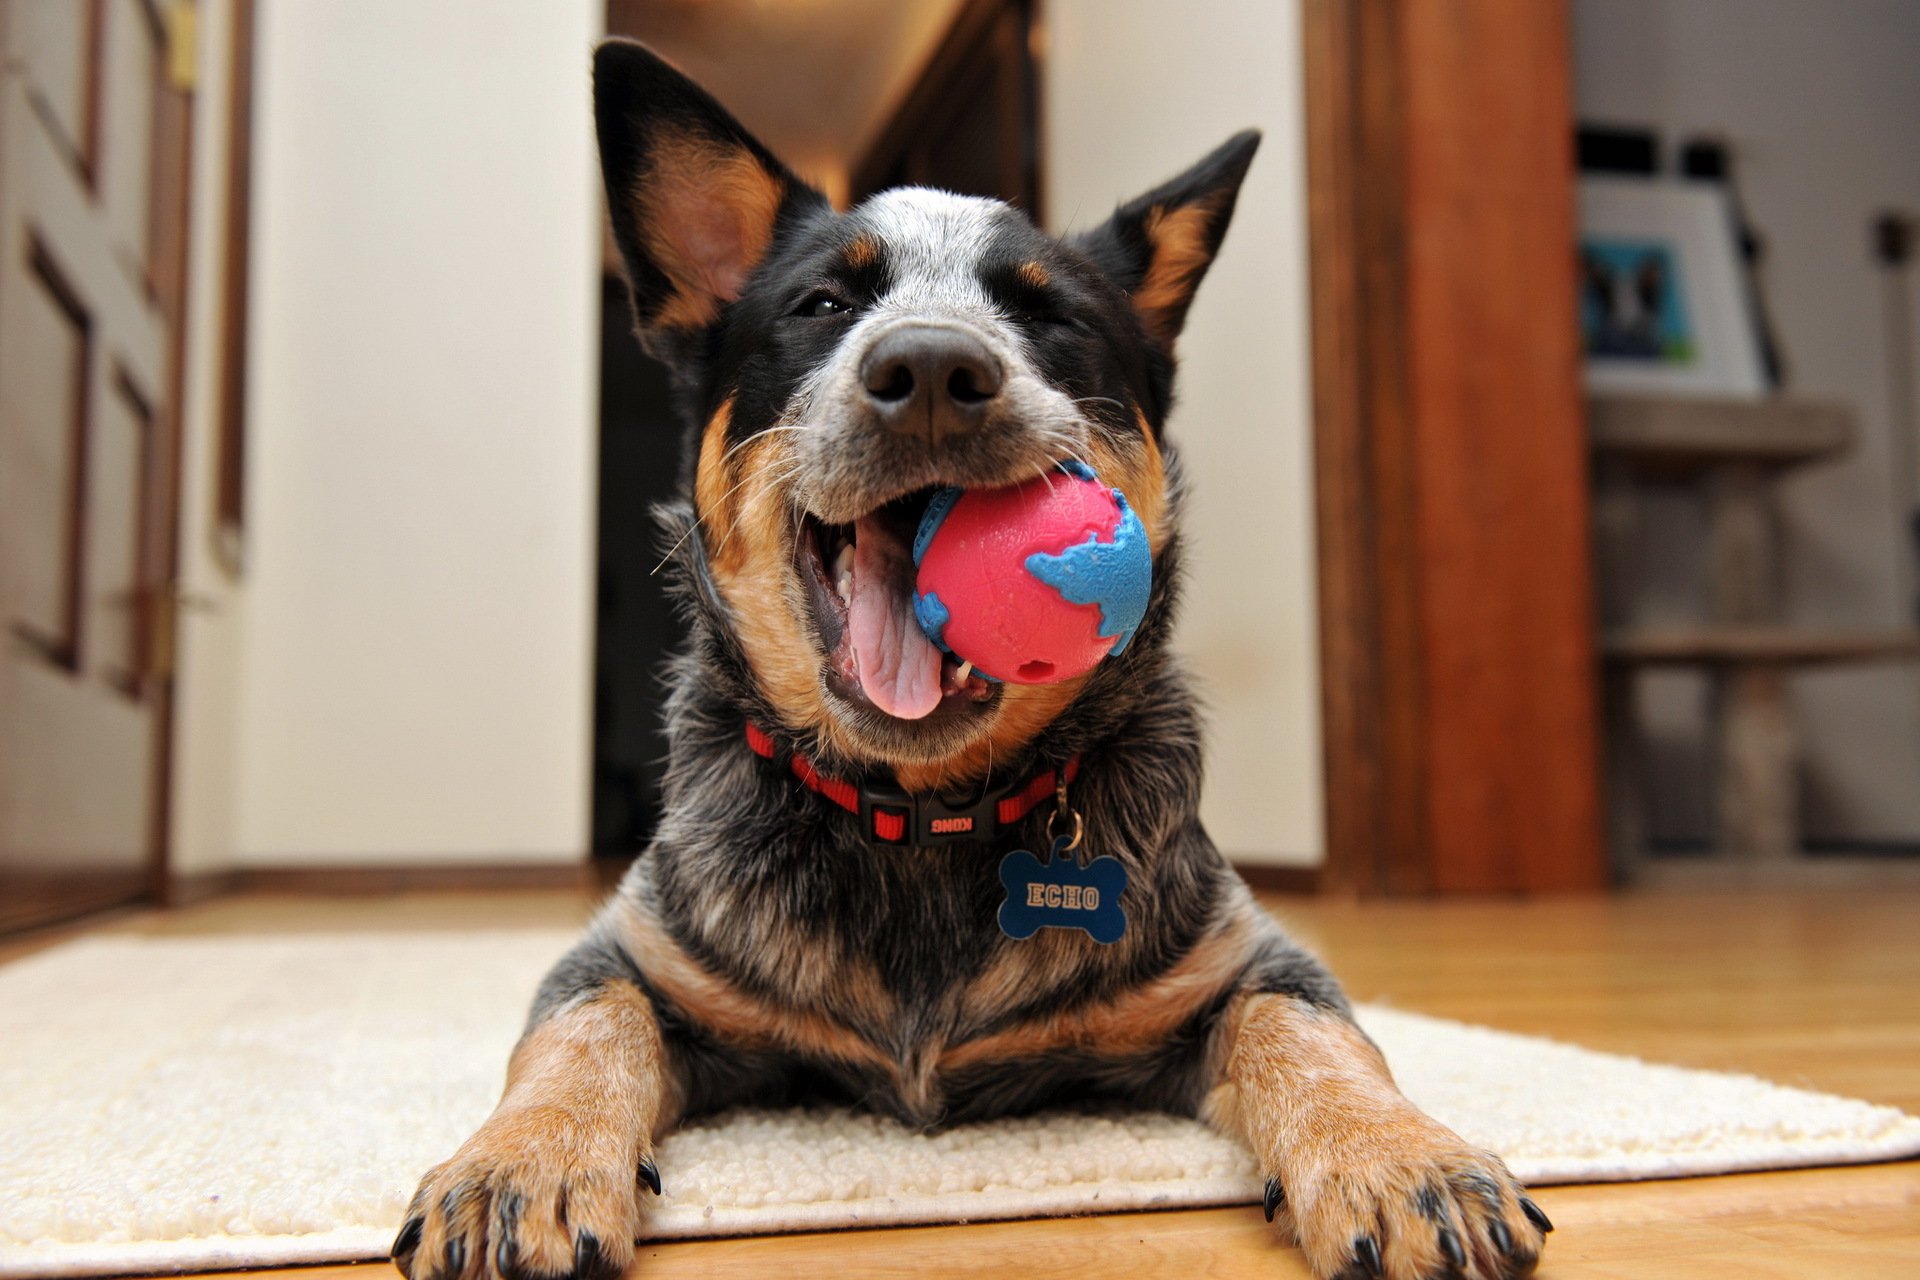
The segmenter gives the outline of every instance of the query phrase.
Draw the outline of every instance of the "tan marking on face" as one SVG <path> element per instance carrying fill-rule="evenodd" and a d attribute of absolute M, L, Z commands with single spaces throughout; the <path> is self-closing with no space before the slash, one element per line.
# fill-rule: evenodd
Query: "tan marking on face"
<path fill-rule="evenodd" d="M 794 520 L 781 477 L 791 464 L 788 432 L 768 432 L 735 446 L 728 443 L 732 402 L 728 400 L 704 427 L 695 482 L 696 506 L 713 578 L 730 610 L 733 628 L 761 689 L 791 729 L 814 732 L 832 749 L 853 759 L 873 759 L 873 753 L 851 738 L 830 711 L 820 680 L 820 658 L 809 609 L 793 567 Z M 940 761 L 892 760 L 899 785 L 912 791 L 938 789 L 981 778 L 996 759 L 1005 759 L 1024 746 L 1066 708 L 1085 683 L 1084 677 L 1054 685 L 1006 686 L 985 733 Z"/>
<path fill-rule="evenodd" d="M 1132 301 L 1151 337 L 1170 348 L 1177 334 L 1178 321 L 1193 294 L 1198 275 L 1213 257 L 1208 241 L 1218 201 L 1207 199 L 1170 210 L 1157 206 L 1150 210 L 1143 225 L 1153 249 L 1152 259 L 1139 286 L 1133 291 Z"/>
<path fill-rule="evenodd" d="M 872 267 L 880 258 L 880 245 L 877 239 L 871 235 L 861 234 L 846 249 L 844 258 L 848 266 L 857 270 L 862 270 Z"/>
<path fill-rule="evenodd" d="M 1122 492 L 1148 534 L 1150 550 L 1156 555 L 1164 548 L 1170 530 L 1167 526 L 1167 480 L 1164 456 L 1144 415 L 1136 410 L 1136 434 L 1117 444 L 1096 434 L 1089 443 L 1087 462 L 1104 483 Z"/>
<path fill-rule="evenodd" d="M 1044 289 L 1051 283 L 1050 274 L 1043 265 L 1034 261 L 1027 261 L 1016 268 L 1015 275 L 1019 281 L 1035 289 Z"/>
<path fill-rule="evenodd" d="M 728 607 L 733 628 L 760 687 L 789 727 L 833 731 L 820 683 L 818 648 L 792 564 L 797 523 L 785 491 L 785 476 L 792 464 L 789 432 L 769 431 L 732 445 L 728 437 L 733 402 L 729 398 L 703 429 L 695 480 L 696 509 L 712 577 Z"/>
<path fill-rule="evenodd" d="M 616 919 L 616 934 L 655 987 L 718 1038 L 749 1046 L 772 1046 L 813 1059 L 838 1061 L 894 1073 L 895 1065 L 890 1056 L 838 1020 L 805 1011 L 775 1006 L 744 992 L 688 955 L 644 908 L 624 904 Z"/>
<path fill-rule="evenodd" d="M 941 1069 L 957 1069 L 980 1063 L 1079 1049 L 1114 1058 L 1139 1053 L 1164 1044 L 1170 1035 L 1204 1009 L 1234 981 L 1247 964 L 1255 934 L 1257 909 L 1249 902 L 1216 932 L 1202 939 L 1169 971 L 1108 1001 L 1064 1011 L 953 1047 L 941 1057 Z M 1004 950 L 1000 959 L 966 991 L 964 1007 L 972 1017 L 987 1016 L 1054 980 L 1052 973 L 1071 963 L 1070 951 L 1082 948 L 1074 936 L 1057 935 L 1051 955 L 1038 956 L 1043 972 L 1035 974 L 1035 957 L 1026 944 Z"/>
<path fill-rule="evenodd" d="M 778 210 L 786 194 L 785 183 L 770 172 L 747 150 L 669 126 L 656 128 L 648 143 L 649 166 L 637 181 L 632 197 L 648 254 L 674 287 L 673 295 L 646 320 L 649 325 L 672 328 L 700 327 L 713 322 L 722 303 L 735 299 L 769 247 Z"/>
<path fill-rule="evenodd" d="M 1469 1258 L 1478 1260 L 1474 1275 L 1521 1274 L 1494 1246 L 1485 1225 L 1490 1216 L 1503 1221 L 1511 1240 L 1536 1255 L 1544 1238 L 1519 1209 L 1518 1188 L 1497 1155 L 1477 1149 L 1418 1110 L 1400 1094 L 1378 1049 L 1347 1019 L 1285 995 L 1265 993 L 1242 996 L 1216 1031 L 1224 1064 L 1221 1083 L 1205 1098 L 1203 1117 L 1247 1141 L 1265 1173 L 1278 1176 L 1286 1194 L 1286 1211 L 1316 1274 L 1334 1274 L 1349 1262 L 1355 1239 L 1363 1233 L 1377 1237 L 1394 1274 L 1452 1274 L 1435 1227 L 1450 1223 Z M 1423 1192 L 1453 1200 L 1438 1224 L 1419 1210 Z M 1490 1204 L 1469 1190 L 1481 1181 L 1493 1190 Z"/>
<path fill-rule="evenodd" d="M 512 1054 L 505 1091 L 493 1114 L 454 1156 L 425 1175 L 407 1215 L 423 1219 L 416 1248 L 395 1260 L 407 1274 L 436 1272 L 451 1239 L 461 1238 L 475 1257 L 493 1222 L 494 1197 L 508 1193 L 520 1196 L 523 1207 L 513 1226 L 512 1252 L 532 1273 L 560 1275 L 573 1268 L 575 1230 L 592 1231 L 612 1264 L 625 1267 L 643 1215 L 634 1173 L 642 1160 L 652 1158 L 654 1139 L 677 1118 L 680 1103 L 650 1002 L 633 984 L 614 981 L 580 1002 L 556 1010 L 528 1032 Z"/>

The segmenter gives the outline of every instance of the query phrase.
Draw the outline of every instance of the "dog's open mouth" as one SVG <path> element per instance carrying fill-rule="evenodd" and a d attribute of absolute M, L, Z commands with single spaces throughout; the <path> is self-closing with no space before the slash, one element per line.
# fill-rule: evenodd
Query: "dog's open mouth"
<path fill-rule="evenodd" d="M 915 568 L 911 544 L 934 489 L 928 488 L 890 501 L 850 524 L 828 524 L 807 514 L 796 546 L 797 567 L 811 599 L 816 626 L 828 660 L 829 682 L 839 696 L 902 720 L 921 720 L 947 708 L 960 712 L 990 703 L 997 687 L 941 651 L 923 633 L 914 614 Z"/>

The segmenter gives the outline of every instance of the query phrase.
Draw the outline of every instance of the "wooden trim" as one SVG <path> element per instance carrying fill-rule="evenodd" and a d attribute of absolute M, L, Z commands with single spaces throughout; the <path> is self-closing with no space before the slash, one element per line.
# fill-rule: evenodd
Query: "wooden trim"
<path fill-rule="evenodd" d="M 9 946 L 17 942 L 16 934 L 60 925 L 118 907 L 134 905 L 149 898 L 147 880 L 139 870 L 64 872 L 38 875 L 13 871 L 0 871 L 0 938 Z"/>
<path fill-rule="evenodd" d="M 1303 9 L 1328 843 L 1327 885 L 1365 893 L 1565 889 L 1603 884 L 1587 466 L 1574 324 L 1572 127 L 1567 13 L 1562 0 L 1517 6 L 1495 0 L 1307 0 Z"/>
<path fill-rule="evenodd" d="M 64 670 L 77 673 L 81 663 L 84 615 L 83 582 L 86 547 L 86 517 L 90 455 L 90 408 L 95 350 L 94 329 L 91 314 L 39 234 L 29 231 L 27 249 L 28 269 L 70 324 L 78 339 L 68 426 L 69 479 L 66 511 L 64 600 L 61 605 L 62 635 L 45 635 L 17 621 L 11 626 L 15 635 L 41 653 L 50 662 Z"/>
<path fill-rule="evenodd" d="M 1048 226 L 1047 181 L 1049 155 L 1047 145 L 1046 89 L 1050 54 L 1047 0 L 1027 0 L 1023 36 L 1025 43 L 1027 108 L 1030 113 L 1031 135 L 1028 139 L 1031 195 L 1028 213 L 1035 225 L 1044 229 Z"/>
<path fill-rule="evenodd" d="M 1234 863 L 1234 869 L 1248 886 L 1257 892 L 1305 895 L 1316 895 L 1323 889 L 1323 868 L 1307 866 L 1280 866 Z"/>
<path fill-rule="evenodd" d="M 150 897 L 164 903 L 171 897 L 171 819 L 173 811 L 173 749 L 177 688 L 173 656 L 177 651 L 178 610 L 173 606 L 179 586 L 185 400 L 188 362 L 188 307 L 192 206 L 195 95 L 176 85 L 164 68 L 173 51 L 163 47 L 152 170 L 156 247 L 150 279 L 153 295 L 169 328 L 165 398 L 150 432 L 153 465 L 161 469 L 150 486 L 159 499 L 143 530 L 149 556 L 142 566 L 142 676 L 154 704 L 151 851 L 147 874 Z"/>
<path fill-rule="evenodd" d="M 1386 589 L 1382 571 L 1405 562 L 1412 539 L 1412 497 L 1407 469 L 1409 409 L 1403 372 L 1405 269 L 1399 78 L 1364 70 L 1391 64 L 1393 35 L 1385 7 L 1335 0 L 1307 0 L 1303 10 L 1304 82 L 1306 105 L 1316 493 L 1327 829 L 1326 885 L 1364 893 L 1419 889 L 1417 853 L 1425 845 L 1423 782 L 1417 735 L 1420 699 L 1415 652 L 1416 580 Z"/>
<path fill-rule="evenodd" d="M 250 276 L 250 250 L 255 38 L 255 0 L 233 0 L 229 90 L 228 167 L 224 221 L 224 246 L 217 451 L 215 542 L 215 558 L 235 577 L 242 571 L 245 520 L 246 410 Z"/>
<path fill-rule="evenodd" d="M 106 48 L 106 19 L 105 0 L 88 0 L 85 81 L 80 138 L 73 140 L 75 147 L 74 160 L 87 191 L 97 197 L 100 185 L 100 137 L 103 125 L 104 60 Z"/>
<path fill-rule="evenodd" d="M 132 632 L 124 670 L 102 670 L 102 679 L 137 701 L 155 687 L 152 664 L 153 651 L 154 599 L 158 562 L 153 542 L 164 530 L 159 522 L 161 503 L 157 490 L 164 476 L 155 470 L 160 464 L 157 414 L 149 397 L 137 386 L 124 364 L 113 358 L 109 385 L 140 425 L 139 454 L 133 526 L 133 579 L 130 604 Z"/>
<path fill-rule="evenodd" d="M 142 281 L 150 301 L 159 304 L 162 272 L 160 258 L 168 249 L 169 216 L 165 204 L 169 194 L 161 180 L 161 157 L 172 142 L 167 117 L 170 86 L 167 24 L 155 0 L 137 0 L 136 6 L 145 18 L 154 58 L 154 73 L 148 143 L 150 160 L 148 165 L 144 238 L 142 249 Z"/>
<path fill-rule="evenodd" d="M 264 893 L 332 896 L 376 896 L 402 892 L 487 892 L 525 890 L 592 889 L 598 885 L 593 866 L 586 860 L 567 863 L 525 863 L 373 866 L 369 865 L 315 865 L 263 868 L 244 868 L 177 877 L 165 903 L 170 907 L 179 907 L 234 893 Z"/>

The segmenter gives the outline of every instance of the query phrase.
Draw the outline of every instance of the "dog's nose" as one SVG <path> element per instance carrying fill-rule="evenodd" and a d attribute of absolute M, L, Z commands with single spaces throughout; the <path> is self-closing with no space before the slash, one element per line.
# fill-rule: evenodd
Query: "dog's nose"
<path fill-rule="evenodd" d="M 1005 376 L 1000 362 L 981 341 L 962 329 L 941 325 L 906 325 L 886 333 L 863 357 L 860 373 L 871 406 L 890 429 L 906 434 L 930 436 L 934 442 L 974 430 L 1001 389 Z"/>

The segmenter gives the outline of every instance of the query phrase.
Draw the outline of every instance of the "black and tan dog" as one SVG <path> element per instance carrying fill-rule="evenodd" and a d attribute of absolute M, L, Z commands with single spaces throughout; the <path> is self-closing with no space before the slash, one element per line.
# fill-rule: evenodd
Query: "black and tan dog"
<path fill-rule="evenodd" d="M 1177 579 L 1179 472 L 1165 437 L 1176 334 L 1224 233 L 1259 138 L 1245 133 L 1087 234 L 1059 242 L 1001 203 L 918 189 L 888 191 L 839 216 L 697 87 L 638 45 L 611 42 L 596 57 L 597 120 L 606 186 L 643 341 L 673 369 L 698 450 L 685 504 L 672 513 L 690 647 L 675 662 L 668 720 L 671 761 L 661 829 L 584 939 L 544 982 L 496 1112 L 462 1148 L 425 1177 L 393 1255 L 412 1280 L 610 1276 L 630 1263 L 661 1177 L 654 1144 L 680 1118 L 722 1106 L 828 1096 L 928 1127 L 1098 1096 L 1204 1117 L 1245 1140 L 1269 1178 L 1267 1199 L 1321 1275 L 1513 1277 L 1531 1270 L 1549 1225 L 1494 1155 L 1474 1148 L 1404 1100 L 1333 979 L 1267 917 L 1208 839 L 1197 816 L 1201 761 L 1192 697 L 1166 647 Z M 1047 686 L 992 685 L 942 659 L 912 626 L 910 531 L 933 486 L 1003 486 L 1079 458 L 1130 496 L 1155 554 L 1154 594 L 1133 643 L 1082 680 Z M 1001 856 L 1035 847 L 1068 807 L 1084 821 L 1084 849 L 1124 863 L 1126 932 L 1110 946 L 1059 928 L 1016 942 L 996 926 Z"/>

